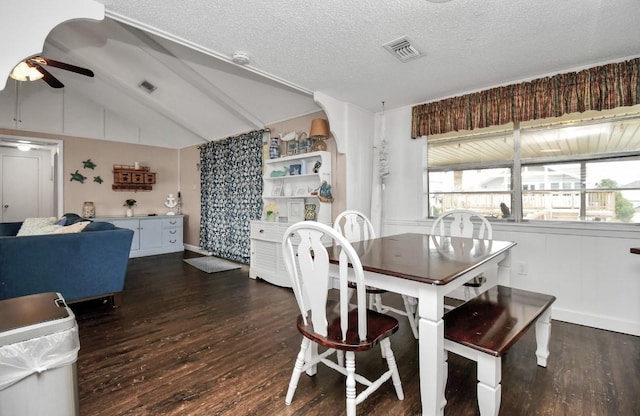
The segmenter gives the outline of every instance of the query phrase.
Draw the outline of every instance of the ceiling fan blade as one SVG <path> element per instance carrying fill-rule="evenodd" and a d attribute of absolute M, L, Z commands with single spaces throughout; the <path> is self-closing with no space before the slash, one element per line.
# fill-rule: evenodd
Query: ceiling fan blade
<path fill-rule="evenodd" d="M 43 78 L 42 78 L 47 84 L 53 88 L 62 88 L 65 86 L 60 81 L 47 71 L 40 65 L 38 63 L 32 62 L 31 61 L 30 65 L 34 66 L 39 72 L 43 74 Z"/>
<path fill-rule="evenodd" d="M 89 69 L 61 62 L 47 58 L 39 56 L 31 59 L 42 65 L 46 65 L 66 70 L 73 72 L 90 77 L 94 77 L 94 73 Z"/>

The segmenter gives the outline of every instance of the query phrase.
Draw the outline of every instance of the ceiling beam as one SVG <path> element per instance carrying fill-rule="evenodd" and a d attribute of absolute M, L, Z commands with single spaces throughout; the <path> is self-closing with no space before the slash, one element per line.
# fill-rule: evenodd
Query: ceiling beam
<path fill-rule="evenodd" d="M 226 93 L 215 86 L 198 72 L 191 67 L 162 45 L 141 30 L 133 28 L 120 22 L 115 22 L 136 38 L 147 47 L 142 49 L 150 56 L 215 102 L 240 119 L 259 129 L 264 128 L 265 123 L 241 105 Z"/>
<path fill-rule="evenodd" d="M 99 73 L 99 78 L 112 85 L 131 98 L 137 101 L 144 106 L 149 108 L 157 113 L 187 130 L 199 137 L 204 141 L 210 141 L 207 137 L 211 136 L 211 132 L 200 131 L 194 127 L 186 120 L 178 116 L 174 112 L 150 98 L 148 94 L 141 89 L 133 89 L 119 79 L 106 72 L 102 71 L 98 68 L 93 68 L 94 72 Z M 47 44 L 57 49 L 61 52 L 71 56 L 83 66 L 88 68 L 93 66 L 79 55 L 73 52 L 58 41 L 51 38 L 47 40 Z"/>
<path fill-rule="evenodd" d="M 235 63 L 228 56 L 212 50 L 190 41 L 141 22 L 110 10 L 107 8 L 105 11 L 105 16 L 129 26 L 139 29 L 145 33 L 149 33 L 204 54 L 235 65 Z M 313 91 L 296 84 L 285 79 L 248 65 L 242 67 L 243 69 L 298 91 L 311 96 L 313 95 Z"/>

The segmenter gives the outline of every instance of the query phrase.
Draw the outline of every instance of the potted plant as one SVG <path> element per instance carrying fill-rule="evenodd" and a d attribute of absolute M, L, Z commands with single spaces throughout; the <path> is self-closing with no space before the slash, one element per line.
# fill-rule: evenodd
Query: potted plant
<path fill-rule="evenodd" d="M 127 217 L 131 217 L 134 215 L 133 210 L 133 206 L 136 206 L 137 201 L 133 199 L 127 199 L 124 204 L 125 205 L 122 205 L 127 207 L 126 215 Z"/>
<path fill-rule="evenodd" d="M 274 203 L 269 203 L 265 208 L 266 216 L 268 221 L 274 222 L 277 221 L 277 217 L 279 212 L 278 205 Z"/>

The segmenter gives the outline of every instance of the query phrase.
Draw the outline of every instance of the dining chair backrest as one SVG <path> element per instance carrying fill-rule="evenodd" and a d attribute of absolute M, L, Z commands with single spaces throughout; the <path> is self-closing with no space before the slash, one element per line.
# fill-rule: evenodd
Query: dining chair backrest
<path fill-rule="evenodd" d="M 334 221 L 334 228 L 351 242 L 361 241 L 375 238 L 375 232 L 371 221 L 361 212 L 354 210 L 347 210 L 339 214 Z"/>
<path fill-rule="evenodd" d="M 492 240 L 492 227 L 490 222 L 483 216 L 476 212 L 468 210 L 451 210 L 439 216 L 435 221 L 431 229 L 431 235 L 441 236 L 475 238 Z"/>
<path fill-rule="evenodd" d="M 348 274 L 356 281 L 356 302 L 358 309 L 358 339 L 365 340 L 367 333 L 366 300 L 363 268 L 359 256 L 346 238 L 337 231 L 327 225 L 311 221 L 303 221 L 290 226 L 285 233 L 282 244 L 284 261 L 305 326 L 310 318 L 313 327 L 313 331 L 323 336 L 327 335 L 328 311 L 339 311 L 342 334 L 346 338 L 348 327 L 349 298 L 351 293 L 348 288 Z M 328 249 L 339 255 L 338 275 L 339 283 L 339 308 L 327 308 L 329 289 L 332 288 L 329 270 L 330 266 Z M 330 240 L 333 246 L 327 244 Z"/>

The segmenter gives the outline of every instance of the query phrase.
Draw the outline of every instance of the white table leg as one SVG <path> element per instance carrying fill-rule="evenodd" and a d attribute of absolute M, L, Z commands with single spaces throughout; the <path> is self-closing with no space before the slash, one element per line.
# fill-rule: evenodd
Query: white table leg
<path fill-rule="evenodd" d="M 536 352 L 537 360 L 537 364 L 542 367 L 546 367 L 549 354 L 549 346 L 551 327 L 551 308 L 549 307 L 538 319 L 535 325 L 536 343 L 537 347 Z"/>
<path fill-rule="evenodd" d="M 511 255 L 509 250 L 504 254 L 504 258 L 498 262 L 498 284 L 507 287 L 511 287 L 510 283 L 510 279 Z"/>
<path fill-rule="evenodd" d="M 487 354 L 479 353 L 477 361 L 477 375 L 478 379 L 477 392 L 478 403 L 481 416 L 498 416 L 501 402 L 501 357 L 494 357 Z"/>
<path fill-rule="evenodd" d="M 420 288 L 419 305 L 419 351 L 420 383 L 422 410 L 423 416 L 443 416 L 445 399 L 444 394 L 444 364 L 445 360 L 444 341 L 444 321 L 442 321 L 444 297 L 437 293 L 437 287 L 426 287 Z"/>

